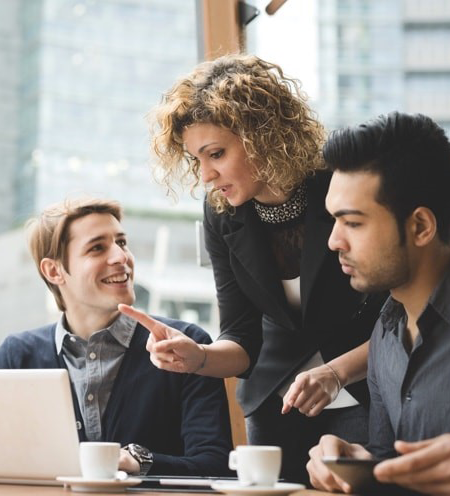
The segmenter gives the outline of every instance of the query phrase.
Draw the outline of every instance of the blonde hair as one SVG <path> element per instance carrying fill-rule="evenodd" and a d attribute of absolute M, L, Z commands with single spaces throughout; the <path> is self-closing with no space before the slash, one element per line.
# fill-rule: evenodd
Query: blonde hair
<path fill-rule="evenodd" d="M 323 166 L 320 150 L 324 140 L 324 130 L 307 104 L 307 95 L 301 91 L 299 82 L 284 75 L 280 67 L 254 56 L 237 54 L 224 56 L 215 60 L 198 65 L 191 74 L 180 80 L 163 96 L 162 103 L 156 107 L 151 131 L 153 135 L 152 147 L 160 161 L 162 172 L 162 181 L 171 192 L 174 179 L 194 189 L 200 182 L 200 167 L 199 160 L 188 157 L 183 146 L 182 133 L 187 126 L 198 123 L 212 124 L 228 129 L 241 139 L 249 162 L 258 164 L 254 179 L 262 181 L 275 190 L 286 192 L 292 191 L 309 175 Z M 231 209 L 228 202 L 219 191 L 213 189 L 208 194 L 208 201 L 218 213 Z"/>
<path fill-rule="evenodd" d="M 29 248 L 40 275 L 52 293 L 60 310 L 65 312 L 66 308 L 59 287 L 49 282 L 44 275 L 40 267 L 41 261 L 45 258 L 61 261 L 64 268 L 69 273 L 68 262 L 69 229 L 72 222 L 77 219 L 94 213 L 105 214 L 112 214 L 120 223 L 122 216 L 122 208 L 118 202 L 100 199 L 86 198 L 82 199 L 67 199 L 63 202 L 47 207 L 40 216 L 29 220 L 27 226 Z"/>

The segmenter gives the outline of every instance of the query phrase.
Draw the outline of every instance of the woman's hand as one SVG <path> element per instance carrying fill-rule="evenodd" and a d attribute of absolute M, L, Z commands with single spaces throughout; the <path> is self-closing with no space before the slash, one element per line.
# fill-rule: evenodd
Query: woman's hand
<path fill-rule="evenodd" d="M 333 369 L 326 365 L 322 365 L 298 374 L 286 393 L 283 398 L 282 414 L 288 413 L 292 408 L 296 408 L 302 413 L 308 416 L 316 416 L 329 404 L 337 397 L 340 389 L 340 381 Z"/>
<path fill-rule="evenodd" d="M 154 319 L 145 313 L 124 304 L 119 304 L 118 308 L 120 312 L 125 314 L 136 320 L 150 331 L 150 335 L 147 342 L 146 348 L 150 353 L 150 359 L 155 366 L 161 369 L 173 372 L 186 373 L 193 373 L 199 370 L 204 365 L 206 356 L 206 346 L 197 344 L 196 342 L 181 332 Z"/>
<path fill-rule="evenodd" d="M 329 492 L 336 491 L 347 493 L 353 492 L 351 486 L 336 475 L 321 461 L 324 456 L 340 456 L 363 459 L 371 459 L 371 454 L 360 445 L 349 443 L 333 435 L 326 435 L 321 437 L 319 444 L 314 447 L 309 451 L 310 459 L 306 467 L 310 476 L 311 484 L 317 489 L 324 490 Z"/>

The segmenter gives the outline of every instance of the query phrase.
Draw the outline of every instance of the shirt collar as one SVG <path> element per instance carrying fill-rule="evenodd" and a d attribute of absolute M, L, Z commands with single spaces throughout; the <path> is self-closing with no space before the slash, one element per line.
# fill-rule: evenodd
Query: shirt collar
<path fill-rule="evenodd" d="M 395 300 L 392 296 L 389 296 L 382 308 L 380 312 L 380 319 L 382 324 L 383 330 L 383 337 L 386 331 L 393 332 L 397 327 L 399 322 L 405 314 L 404 306 L 399 302 Z"/>
<path fill-rule="evenodd" d="M 433 291 L 425 307 L 418 320 L 422 320 L 430 306 L 450 325 L 450 307 L 448 303 L 450 296 L 450 269 L 444 273 L 442 278 Z M 405 311 L 403 305 L 390 296 L 381 309 L 380 316 L 383 327 L 383 336 L 386 331 L 394 331 L 396 328 L 401 318 L 405 315 Z"/>
<path fill-rule="evenodd" d="M 129 348 L 131 340 L 134 334 L 135 329 L 137 325 L 137 321 L 121 313 L 116 320 L 111 325 L 104 329 L 99 330 L 98 332 L 105 330 L 109 332 L 124 348 Z M 67 326 L 64 313 L 63 313 L 56 324 L 55 337 L 55 342 L 57 354 L 60 354 L 63 346 L 64 340 L 74 336 L 76 336 L 67 330 Z"/>
<path fill-rule="evenodd" d="M 450 323 L 450 308 L 448 304 L 450 296 L 450 269 L 443 274 L 443 276 L 441 280 L 434 290 L 429 300 L 428 304 L 432 306 L 437 313 L 448 323 Z"/>

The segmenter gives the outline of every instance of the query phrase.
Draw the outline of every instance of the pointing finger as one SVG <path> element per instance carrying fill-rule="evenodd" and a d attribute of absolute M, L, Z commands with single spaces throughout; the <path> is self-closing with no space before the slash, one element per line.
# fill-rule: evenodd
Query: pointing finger
<path fill-rule="evenodd" d="M 170 334 L 167 327 L 165 325 L 149 316 L 149 315 L 128 305 L 124 304 L 118 304 L 118 310 L 122 313 L 136 320 L 151 332 L 155 340 L 158 341 L 170 338 Z"/>

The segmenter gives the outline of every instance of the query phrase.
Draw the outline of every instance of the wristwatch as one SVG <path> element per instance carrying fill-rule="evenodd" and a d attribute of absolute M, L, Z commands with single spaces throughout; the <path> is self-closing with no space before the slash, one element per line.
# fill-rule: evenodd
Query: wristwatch
<path fill-rule="evenodd" d="M 146 448 L 140 445 L 134 443 L 130 443 L 123 448 L 129 452 L 131 456 L 137 460 L 140 465 L 140 469 L 139 474 L 141 476 L 147 475 L 151 468 L 153 464 L 153 454 Z"/>

